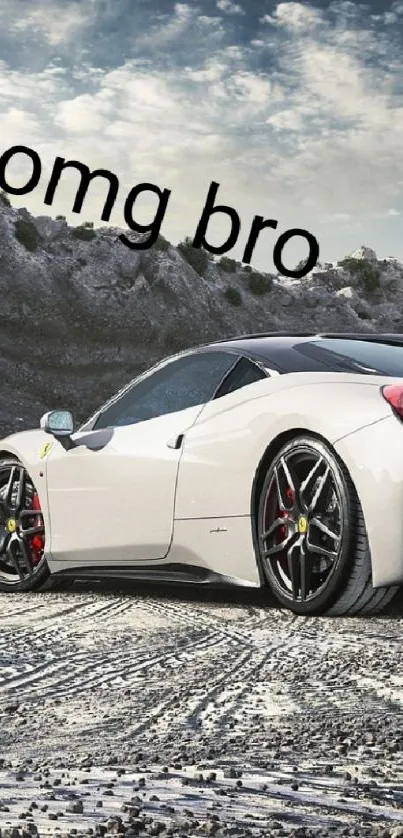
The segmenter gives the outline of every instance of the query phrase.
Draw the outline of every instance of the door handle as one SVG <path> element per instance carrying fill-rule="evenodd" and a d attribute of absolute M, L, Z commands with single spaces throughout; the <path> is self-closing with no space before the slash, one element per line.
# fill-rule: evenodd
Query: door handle
<path fill-rule="evenodd" d="M 182 433 L 170 439 L 167 443 L 167 447 L 176 450 L 180 449 L 183 442 L 184 436 L 185 435 Z"/>

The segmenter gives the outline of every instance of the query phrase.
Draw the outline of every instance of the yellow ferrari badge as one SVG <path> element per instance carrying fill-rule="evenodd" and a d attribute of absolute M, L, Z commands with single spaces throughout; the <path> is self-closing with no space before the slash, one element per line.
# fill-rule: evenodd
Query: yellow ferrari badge
<path fill-rule="evenodd" d="M 15 519 L 11 518 L 7 520 L 7 529 L 9 533 L 13 533 L 16 531 L 17 527 L 17 523 Z"/>
<path fill-rule="evenodd" d="M 298 522 L 298 527 L 299 533 L 303 534 L 307 531 L 308 521 L 307 523 L 307 518 L 304 516 L 300 516 Z"/>
<path fill-rule="evenodd" d="M 44 459 L 47 456 L 51 449 L 53 444 L 52 442 L 47 442 L 42 448 L 40 452 L 40 459 Z"/>

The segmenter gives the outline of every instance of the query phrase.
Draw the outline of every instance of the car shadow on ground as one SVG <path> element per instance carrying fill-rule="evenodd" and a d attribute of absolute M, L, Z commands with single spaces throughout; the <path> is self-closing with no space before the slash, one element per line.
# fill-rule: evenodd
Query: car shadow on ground
<path fill-rule="evenodd" d="M 78 580 L 71 581 L 58 580 L 55 592 L 74 594 L 88 593 L 92 595 L 109 596 L 130 596 L 134 598 L 145 598 L 193 603 L 215 604 L 225 606 L 266 608 L 279 608 L 279 604 L 271 593 L 266 590 L 241 587 L 221 587 L 217 588 L 194 584 L 192 586 L 181 583 L 153 583 L 140 581 L 107 579 L 95 580 Z"/>
<path fill-rule="evenodd" d="M 124 580 L 103 579 L 105 580 L 76 580 L 72 582 L 59 581 L 55 592 L 74 594 L 88 593 L 92 595 L 109 596 L 131 596 L 137 598 L 149 598 L 186 603 L 220 605 L 243 609 L 256 609 L 261 608 L 273 610 L 284 610 L 269 590 L 240 587 L 229 587 L 215 588 L 199 585 L 189 586 L 178 584 L 172 585 Z M 381 614 L 369 616 L 365 615 L 365 619 L 403 619 L 403 586 L 392 602 Z M 356 619 L 363 619 L 363 615 L 358 615 Z"/>

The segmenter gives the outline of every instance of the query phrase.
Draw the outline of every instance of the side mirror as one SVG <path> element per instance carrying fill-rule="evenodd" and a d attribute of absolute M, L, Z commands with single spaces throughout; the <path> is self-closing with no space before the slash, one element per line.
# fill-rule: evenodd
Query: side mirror
<path fill-rule="evenodd" d="M 43 415 L 40 421 L 40 428 L 46 433 L 50 434 L 61 443 L 66 450 L 75 447 L 75 442 L 71 439 L 71 435 L 74 431 L 74 421 L 72 413 L 67 410 L 54 410 Z"/>

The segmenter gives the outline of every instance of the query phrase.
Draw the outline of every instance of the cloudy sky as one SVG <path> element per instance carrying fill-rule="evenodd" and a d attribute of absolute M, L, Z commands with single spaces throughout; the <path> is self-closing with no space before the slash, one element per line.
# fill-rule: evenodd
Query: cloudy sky
<path fill-rule="evenodd" d="M 80 216 L 70 213 L 79 178 L 65 172 L 52 208 L 44 207 L 43 196 L 56 155 L 108 169 L 119 177 L 120 190 L 110 222 L 125 227 L 122 208 L 129 189 L 144 180 L 172 191 L 161 232 L 175 243 L 194 233 L 211 180 L 221 184 L 216 201 L 236 207 L 242 223 L 238 244 L 229 255 L 241 258 L 254 215 L 278 219 L 278 232 L 263 231 L 251 264 L 270 271 L 275 237 L 290 227 L 308 228 L 319 240 L 321 260 L 339 259 L 363 243 L 375 248 L 380 256 L 403 256 L 403 1 L 372 0 L 365 4 L 343 0 L 313 0 L 309 2 L 258 0 L 0 0 L 0 82 L 1 120 L 0 154 L 14 144 L 25 144 L 39 152 L 43 166 L 41 181 L 30 195 L 12 198 L 15 206 L 25 206 L 36 214 L 65 214 L 72 223 L 91 220 L 98 226 L 106 194 L 105 183 L 92 183 Z M 15 187 L 26 181 L 32 168 L 19 157 L 7 166 L 7 178 Z M 134 215 L 140 223 L 152 221 L 157 201 L 142 198 Z M 209 229 L 211 243 L 219 245 L 228 232 L 228 221 L 216 217 Z M 284 250 L 284 261 L 292 263 L 308 254 L 305 244 Z"/>

